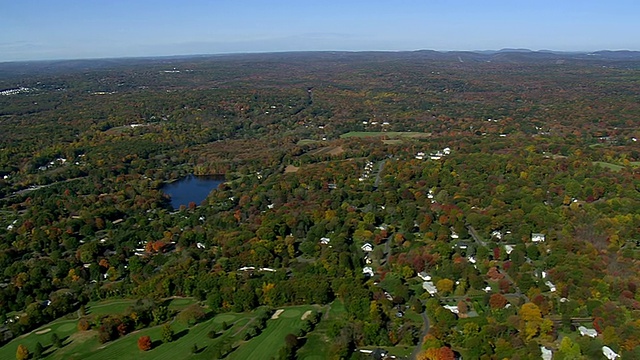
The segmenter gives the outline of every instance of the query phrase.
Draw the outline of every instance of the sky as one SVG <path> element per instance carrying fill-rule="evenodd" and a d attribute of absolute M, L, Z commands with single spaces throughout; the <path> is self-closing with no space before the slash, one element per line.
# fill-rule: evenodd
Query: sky
<path fill-rule="evenodd" d="M 640 0 L 340 0 L 17 0 L 0 0 L 0 61 L 127 57 L 257 52 L 341 50 L 347 51 L 480 50 L 496 50 L 504 48 L 526 48 L 534 50 L 583 51 L 608 50 L 640 50 Z"/>

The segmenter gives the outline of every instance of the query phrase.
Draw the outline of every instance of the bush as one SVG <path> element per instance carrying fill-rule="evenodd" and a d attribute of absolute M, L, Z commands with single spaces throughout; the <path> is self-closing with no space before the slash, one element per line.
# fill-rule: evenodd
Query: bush
<path fill-rule="evenodd" d="M 215 330 L 211 330 L 207 333 L 207 337 L 211 339 L 213 339 L 217 337 L 218 336 L 218 332 Z"/>

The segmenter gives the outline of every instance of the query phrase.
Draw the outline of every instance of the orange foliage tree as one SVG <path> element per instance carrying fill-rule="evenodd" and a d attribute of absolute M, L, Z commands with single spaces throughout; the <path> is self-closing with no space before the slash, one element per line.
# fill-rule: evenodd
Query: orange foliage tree
<path fill-rule="evenodd" d="M 138 348 L 143 351 L 147 351 L 151 349 L 152 345 L 152 342 L 149 336 L 141 336 L 138 340 L 137 345 L 138 343 Z"/>

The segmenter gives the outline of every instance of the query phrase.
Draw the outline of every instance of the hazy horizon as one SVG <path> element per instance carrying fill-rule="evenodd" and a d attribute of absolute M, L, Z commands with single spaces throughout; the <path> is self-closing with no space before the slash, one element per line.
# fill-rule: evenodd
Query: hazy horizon
<path fill-rule="evenodd" d="M 159 0 L 74 2 L 70 0 L 24 0 L 19 2 L 0 0 L 0 61 L 53 60 L 261 53 L 300 51 L 472 51 L 499 50 L 504 48 L 577 52 L 589 52 L 601 50 L 640 50 L 640 23 L 635 20 L 635 14 L 640 13 L 640 3 L 624 0 L 613 4 L 590 0 L 557 2 L 544 0 L 525 5 L 503 0 L 474 1 L 462 0 L 452 4 L 443 0 L 424 1 L 408 0 L 395 5 L 385 1 L 329 1 L 307 4 L 300 2 L 277 0 L 267 2 L 255 0 L 237 1 L 191 1 Z"/>

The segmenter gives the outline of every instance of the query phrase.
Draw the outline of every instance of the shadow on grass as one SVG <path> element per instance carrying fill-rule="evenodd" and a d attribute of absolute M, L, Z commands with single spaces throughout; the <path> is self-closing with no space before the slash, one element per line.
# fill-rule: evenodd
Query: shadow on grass
<path fill-rule="evenodd" d="M 175 341 L 181 338 L 189 333 L 189 329 L 185 329 L 179 332 L 174 334 L 173 339 L 173 341 Z"/>

